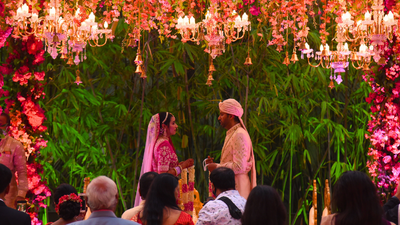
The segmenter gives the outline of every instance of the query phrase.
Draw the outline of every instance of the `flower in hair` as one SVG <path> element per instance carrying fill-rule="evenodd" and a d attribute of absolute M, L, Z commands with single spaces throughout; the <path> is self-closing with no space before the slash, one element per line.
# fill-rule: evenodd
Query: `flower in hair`
<path fill-rule="evenodd" d="M 63 196 L 59 198 L 59 201 L 55 208 L 56 212 L 59 213 L 59 206 L 63 203 L 67 201 L 72 201 L 78 203 L 80 203 L 80 206 L 82 206 L 82 201 L 79 196 L 74 193 L 72 193 L 68 195 L 63 195 Z"/>

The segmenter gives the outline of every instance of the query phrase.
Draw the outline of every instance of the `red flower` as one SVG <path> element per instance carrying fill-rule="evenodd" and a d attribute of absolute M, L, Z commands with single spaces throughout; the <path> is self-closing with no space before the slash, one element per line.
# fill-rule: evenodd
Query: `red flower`
<path fill-rule="evenodd" d="M 34 36 L 30 36 L 27 42 L 27 49 L 29 54 L 36 55 L 37 52 L 40 51 L 43 47 L 43 45 L 41 41 L 36 40 Z"/>
<path fill-rule="evenodd" d="M 259 9 L 259 7 L 253 6 L 252 6 L 249 11 L 250 11 L 250 12 L 253 16 L 257 16 L 261 13 Z"/>
<path fill-rule="evenodd" d="M 46 52 L 42 49 L 43 50 L 39 51 L 39 53 L 35 55 L 35 58 L 32 64 L 33 65 L 38 65 L 44 62 L 45 58 L 44 60 L 44 52 Z"/>
<path fill-rule="evenodd" d="M 34 74 L 35 78 L 39 81 L 43 81 L 44 80 L 45 74 L 44 72 L 35 72 Z"/>

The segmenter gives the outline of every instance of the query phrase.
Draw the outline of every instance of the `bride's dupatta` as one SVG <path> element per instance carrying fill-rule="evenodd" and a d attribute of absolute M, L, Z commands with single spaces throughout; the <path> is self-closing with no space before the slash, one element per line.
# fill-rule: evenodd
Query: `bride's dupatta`
<path fill-rule="evenodd" d="M 158 138 L 160 130 L 160 123 L 159 114 L 154 114 L 156 115 L 153 115 L 149 123 L 147 131 L 146 143 L 143 160 L 140 176 L 141 177 L 144 173 L 149 172 L 151 171 L 152 163 L 154 155 L 154 147 Z M 135 207 L 139 205 L 141 201 L 141 198 L 139 192 L 139 181 L 138 183 L 135 201 Z"/>

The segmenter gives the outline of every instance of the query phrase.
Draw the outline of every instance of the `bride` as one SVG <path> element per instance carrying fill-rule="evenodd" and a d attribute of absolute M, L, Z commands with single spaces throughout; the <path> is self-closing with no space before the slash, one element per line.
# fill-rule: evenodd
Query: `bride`
<path fill-rule="evenodd" d="M 172 142 L 170 136 L 175 135 L 178 127 L 174 115 L 168 112 L 162 112 L 152 116 L 151 120 L 148 126 L 146 142 L 143 161 L 140 176 L 145 173 L 151 171 L 159 173 L 169 173 L 175 176 L 179 175 L 183 169 L 190 167 L 194 164 L 193 159 L 188 159 L 182 162 L 179 162 Z M 140 196 L 137 190 L 135 202 L 135 206 L 139 205 L 140 201 Z"/>

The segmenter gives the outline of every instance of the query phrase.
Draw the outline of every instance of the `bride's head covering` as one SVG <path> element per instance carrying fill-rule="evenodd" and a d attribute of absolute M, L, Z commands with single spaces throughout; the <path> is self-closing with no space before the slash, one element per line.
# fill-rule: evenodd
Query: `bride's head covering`
<path fill-rule="evenodd" d="M 173 116 L 174 115 L 166 111 L 164 120 L 160 122 L 160 113 L 153 115 L 149 123 L 147 131 L 146 143 L 144 153 L 143 161 L 141 169 L 140 177 L 145 173 L 151 171 L 152 164 L 154 155 L 154 151 L 155 145 L 160 134 L 160 123 L 164 123 L 169 120 L 168 119 L 169 116 Z M 135 206 L 139 205 L 141 201 L 141 198 L 138 190 L 139 186 L 139 183 L 138 186 L 135 201 Z M 171 139 L 169 137 L 169 141 L 171 144 L 173 147 Z"/>
<path fill-rule="evenodd" d="M 240 103 L 234 99 L 230 98 L 231 99 L 227 99 L 222 102 L 219 103 L 219 107 L 220 111 L 225 113 L 233 115 L 238 117 L 241 124 L 244 129 L 247 130 L 241 118 L 243 114 L 243 109 Z"/>

